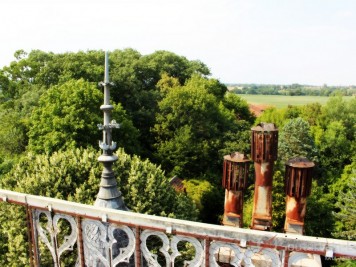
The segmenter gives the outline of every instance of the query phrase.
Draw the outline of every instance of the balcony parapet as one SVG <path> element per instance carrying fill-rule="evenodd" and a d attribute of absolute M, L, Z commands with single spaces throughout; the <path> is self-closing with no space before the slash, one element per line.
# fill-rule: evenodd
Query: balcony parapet
<path fill-rule="evenodd" d="M 219 266 L 219 261 L 231 264 L 233 266 L 258 266 L 259 261 L 269 262 L 266 266 L 304 266 L 295 264 L 303 259 L 313 261 L 313 255 L 319 255 L 331 258 L 338 257 L 350 259 L 356 259 L 356 242 L 343 240 L 261 231 L 225 226 L 214 225 L 136 213 L 92 206 L 51 198 L 19 193 L 6 190 L 0 190 L 0 200 L 10 203 L 24 206 L 29 216 L 29 233 L 31 244 L 30 258 L 33 266 L 39 266 L 44 249 L 48 249 L 53 261 L 53 266 L 61 266 L 62 259 L 72 253 L 77 259 L 77 266 L 117 266 L 121 263 L 125 263 L 129 266 L 179 266 L 177 259 L 181 258 L 183 242 L 190 250 L 190 256 L 180 265 L 189 266 Z M 66 236 L 59 239 L 63 225 L 62 221 L 66 221 L 67 229 Z M 228 258 L 224 257 L 224 249 L 232 252 Z M 152 242 L 153 237 L 160 242 Z M 318 266 L 317 259 L 315 265 L 307 266 Z M 61 244 L 57 240 L 63 240 Z"/>

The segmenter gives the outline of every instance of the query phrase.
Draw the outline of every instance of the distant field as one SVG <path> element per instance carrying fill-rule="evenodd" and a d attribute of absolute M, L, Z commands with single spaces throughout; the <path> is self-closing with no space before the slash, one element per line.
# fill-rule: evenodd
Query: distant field
<path fill-rule="evenodd" d="M 329 98 L 324 96 L 294 96 L 272 95 L 251 95 L 239 94 L 239 96 L 246 100 L 248 103 L 253 104 L 272 106 L 274 106 L 278 108 L 282 108 L 287 106 L 290 105 L 305 105 L 305 104 L 317 102 L 323 105 L 327 102 Z M 353 97 L 351 96 L 347 97 L 343 97 L 346 99 L 350 99 Z"/>

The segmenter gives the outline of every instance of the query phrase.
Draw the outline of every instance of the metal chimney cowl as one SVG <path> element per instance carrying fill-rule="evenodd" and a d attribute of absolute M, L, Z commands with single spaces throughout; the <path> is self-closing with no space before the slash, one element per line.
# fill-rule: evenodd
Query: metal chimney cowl
<path fill-rule="evenodd" d="M 242 227 L 243 223 L 243 195 L 247 185 L 247 179 L 249 170 L 249 166 L 250 160 L 243 154 L 239 152 L 235 152 L 224 156 L 223 170 L 222 185 L 225 190 L 225 201 L 224 208 L 223 225 L 227 225 L 231 226 Z"/>
<path fill-rule="evenodd" d="M 273 172 L 274 162 L 277 158 L 278 144 L 278 128 L 272 123 L 261 123 L 251 129 L 252 131 L 251 157 L 254 162 L 255 172 L 255 181 L 254 200 L 251 229 L 271 231 L 272 227 L 272 190 Z"/>
<path fill-rule="evenodd" d="M 304 231 L 304 220 L 306 212 L 306 208 L 307 198 L 311 193 L 313 169 L 315 165 L 311 160 L 310 162 L 307 158 L 301 157 L 291 159 L 286 163 L 285 180 L 286 206 L 286 217 L 284 229 L 285 233 L 292 233 L 299 234 L 303 235 Z"/>

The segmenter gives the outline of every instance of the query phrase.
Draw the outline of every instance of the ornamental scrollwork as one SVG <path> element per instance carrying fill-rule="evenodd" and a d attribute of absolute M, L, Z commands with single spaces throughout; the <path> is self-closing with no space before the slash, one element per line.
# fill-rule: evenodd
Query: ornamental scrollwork
<path fill-rule="evenodd" d="M 187 242 L 193 245 L 195 249 L 195 254 L 193 259 L 189 261 L 184 261 L 184 266 L 187 266 L 198 267 L 202 265 L 204 258 L 204 249 L 201 243 L 195 238 L 176 235 L 172 237 L 171 244 L 172 253 L 171 258 L 172 262 L 172 266 L 174 266 L 174 262 L 176 257 L 180 256 L 181 254 L 178 249 L 178 243 L 181 242 Z"/>
<path fill-rule="evenodd" d="M 76 222 L 74 218 L 68 215 L 62 214 L 56 214 L 52 217 L 51 211 L 35 210 L 33 212 L 34 227 L 40 239 L 47 247 L 52 255 L 53 263 L 55 267 L 59 267 L 61 255 L 66 251 L 72 251 L 73 247 L 77 240 L 77 231 Z M 70 225 L 70 234 L 65 236 L 64 237 L 64 241 L 62 244 L 58 244 L 58 235 L 61 231 L 60 229 L 59 222 L 61 219 L 66 220 Z M 42 227 L 41 222 L 41 215 L 45 215 L 47 222 L 45 228 Z M 38 242 L 36 237 L 36 243 L 36 247 L 38 247 Z"/>
<path fill-rule="evenodd" d="M 132 230 L 127 226 L 104 223 L 92 220 L 82 220 L 83 238 L 85 260 L 86 266 L 103 266 L 107 267 L 112 266 L 116 266 L 120 263 L 129 263 L 135 251 L 135 236 Z"/>

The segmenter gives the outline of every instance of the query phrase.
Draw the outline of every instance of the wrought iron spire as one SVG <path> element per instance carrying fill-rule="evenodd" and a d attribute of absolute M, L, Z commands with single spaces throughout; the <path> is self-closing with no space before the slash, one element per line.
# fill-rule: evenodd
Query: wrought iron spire
<path fill-rule="evenodd" d="M 99 145 L 103 152 L 103 153 L 98 159 L 99 162 L 103 163 L 103 169 L 101 179 L 99 192 L 96 200 L 94 205 L 98 207 L 103 207 L 116 209 L 123 210 L 127 210 L 123 199 L 122 194 L 118 189 L 116 179 L 113 172 L 112 167 L 113 163 L 119 158 L 112 153 L 116 147 L 116 143 L 112 139 L 112 129 L 121 127 L 115 120 L 110 121 L 111 109 L 112 111 L 113 107 L 110 103 L 110 88 L 113 84 L 109 80 L 109 61 L 108 52 L 105 52 L 105 69 L 104 82 L 99 83 L 104 89 L 104 104 L 100 106 L 100 109 L 103 110 L 104 117 L 103 124 L 98 124 L 98 128 L 103 131 L 103 140 L 99 141 Z"/>

